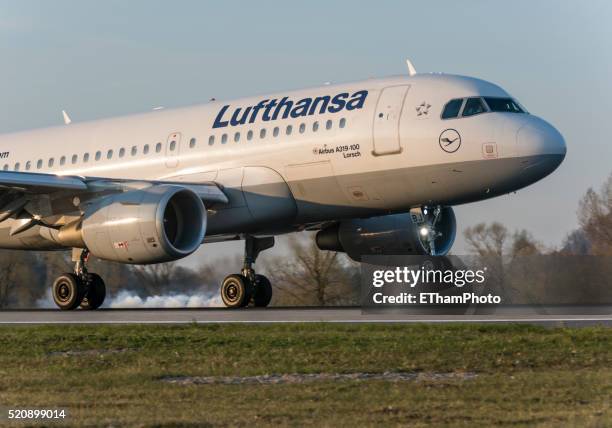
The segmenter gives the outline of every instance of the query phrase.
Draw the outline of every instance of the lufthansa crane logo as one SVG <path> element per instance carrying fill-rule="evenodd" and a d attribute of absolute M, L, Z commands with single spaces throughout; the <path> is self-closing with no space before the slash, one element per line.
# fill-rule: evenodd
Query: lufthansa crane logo
<path fill-rule="evenodd" d="M 440 134 L 439 139 L 439 144 L 442 149 L 443 150 L 448 153 L 452 153 L 456 152 L 459 148 L 461 144 L 461 138 L 459 134 L 456 130 L 452 129 L 446 129 Z"/>

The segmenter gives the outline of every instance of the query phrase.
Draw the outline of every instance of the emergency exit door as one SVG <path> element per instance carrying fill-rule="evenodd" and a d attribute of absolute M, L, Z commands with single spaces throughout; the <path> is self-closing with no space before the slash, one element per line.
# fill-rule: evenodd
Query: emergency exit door
<path fill-rule="evenodd" d="M 379 98 L 375 113 L 373 131 L 373 140 L 374 148 L 373 153 L 376 155 L 384 155 L 400 153 L 401 149 L 399 130 L 400 119 L 406 95 L 410 86 L 408 85 L 403 85 L 384 88 Z"/>
<path fill-rule="evenodd" d="M 166 166 L 169 168 L 174 168 L 178 167 L 180 150 L 181 140 L 181 133 L 173 133 L 168 136 L 166 144 Z"/>

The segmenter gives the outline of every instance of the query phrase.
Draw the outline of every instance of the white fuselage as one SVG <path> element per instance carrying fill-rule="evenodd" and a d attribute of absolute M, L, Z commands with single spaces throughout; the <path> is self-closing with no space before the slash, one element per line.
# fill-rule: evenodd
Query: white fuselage
<path fill-rule="evenodd" d="M 424 74 L 363 81 L 228 101 L 213 101 L 204 105 L 88 122 L 0 136 L 0 168 L 38 173 L 129 179 L 186 182 L 217 182 L 227 190 L 231 204 L 210 208 L 209 237 L 244 233 L 281 233 L 336 219 L 406 211 L 414 206 L 431 203 L 452 204 L 484 199 L 521 188 L 547 175 L 559 164 L 565 153 L 564 139 L 552 127 L 533 115 L 489 112 L 468 117 L 441 119 L 442 110 L 449 100 L 476 96 L 509 97 L 507 93 L 496 85 L 472 78 L 434 74 Z M 454 132 L 460 135 L 459 145 L 443 149 L 442 137 Z M 269 102 L 285 99 L 294 105 L 279 110 Z M 333 102 L 336 95 L 345 93 L 343 108 Z M 318 105 L 304 101 L 296 112 L 300 99 L 314 102 L 318 96 Z M 346 104 L 353 99 L 352 110 Z M 231 118 L 237 112 L 233 126 Z"/>

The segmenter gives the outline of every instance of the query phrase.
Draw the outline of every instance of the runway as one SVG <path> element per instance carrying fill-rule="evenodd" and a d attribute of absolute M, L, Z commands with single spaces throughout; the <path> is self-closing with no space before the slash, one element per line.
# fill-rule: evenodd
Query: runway
<path fill-rule="evenodd" d="M 287 323 L 310 322 L 349 323 L 530 323 L 551 326 L 568 326 L 577 327 L 599 325 L 612 327 L 612 314 L 611 307 L 602 307 L 566 308 L 562 307 L 540 308 L 536 314 L 532 308 L 497 308 L 495 313 L 483 314 L 476 313 L 454 314 L 426 314 L 395 312 L 363 313 L 360 307 L 306 308 L 251 308 L 239 310 L 230 310 L 217 308 L 189 309 L 103 309 L 95 311 L 25 310 L 10 310 L 0 311 L 0 324 L 175 324 L 198 323 Z M 593 315 L 582 315 L 589 312 Z"/>

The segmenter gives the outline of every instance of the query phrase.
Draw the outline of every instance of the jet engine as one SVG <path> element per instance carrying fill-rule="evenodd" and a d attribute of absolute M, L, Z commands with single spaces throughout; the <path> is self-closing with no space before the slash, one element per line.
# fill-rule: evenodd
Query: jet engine
<path fill-rule="evenodd" d="M 344 220 L 318 232 L 316 238 L 317 245 L 320 249 L 325 250 L 345 252 L 355 261 L 361 261 L 362 256 L 375 255 L 423 255 L 442 256 L 448 253 L 454 241 L 456 232 L 456 219 L 451 207 L 423 207 L 412 210 L 408 213 L 403 213 L 363 219 L 356 219 Z"/>
<path fill-rule="evenodd" d="M 65 245 L 76 247 L 86 247 L 91 254 L 102 259 L 133 264 L 149 264 L 176 260 L 192 254 L 201 244 L 205 236 L 207 219 L 204 204 L 197 194 L 186 188 L 173 185 L 155 185 L 150 187 L 107 196 L 94 201 L 86 207 L 82 219 L 61 229 L 56 239 Z"/>

